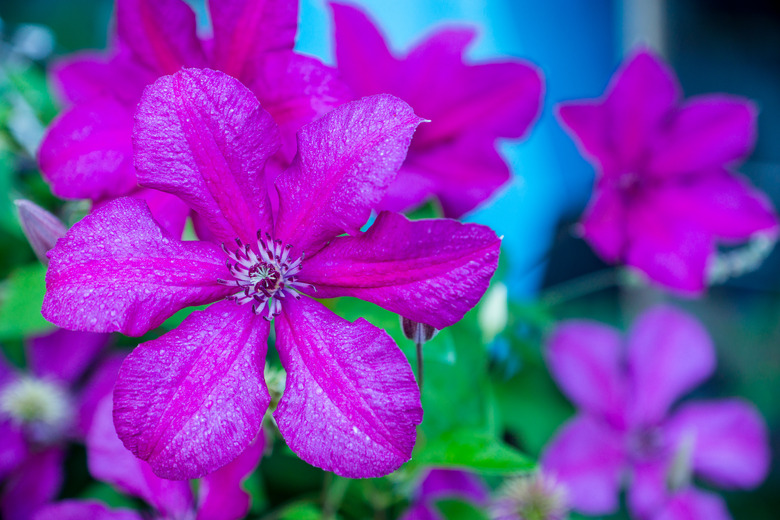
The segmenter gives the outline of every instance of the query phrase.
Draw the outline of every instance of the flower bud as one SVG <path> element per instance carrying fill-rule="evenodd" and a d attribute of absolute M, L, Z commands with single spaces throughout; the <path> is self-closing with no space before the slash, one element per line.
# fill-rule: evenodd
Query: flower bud
<path fill-rule="evenodd" d="M 46 253 L 53 248 L 57 240 L 65 235 L 67 229 L 61 221 L 55 216 L 43 208 L 28 200 L 23 199 L 19 199 L 15 201 L 19 215 L 20 222 L 25 235 L 36 255 L 44 265 L 48 265 L 48 259 Z"/>
<path fill-rule="evenodd" d="M 438 330 L 431 326 L 426 324 L 415 322 L 406 318 L 401 317 L 401 327 L 406 338 L 412 340 L 417 344 L 423 344 L 431 340 L 438 332 Z"/>

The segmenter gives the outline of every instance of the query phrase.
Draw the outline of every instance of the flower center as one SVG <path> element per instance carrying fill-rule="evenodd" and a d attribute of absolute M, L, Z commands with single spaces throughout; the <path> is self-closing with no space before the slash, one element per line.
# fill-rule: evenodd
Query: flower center
<path fill-rule="evenodd" d="M 663 436 L 659 430 L 655 428 L 642 428 L 632 433 L 629 437 L 629 450 L 634 459 L 640 461 L 654 459 L 662 453 L 665 448 L 665 442 Z"/>
<path fill-rule="evenodd" d="M 494 517 L 499 518 L 520 518 L 526 520 L 560 520 L 567 517 L 568 509 L 568 495 L 566 489 L 550 476 L 539 473 L 512 478 L 506 481 L 498 491 L 493 507 Z"/>
<path fill-rule="evenodd" d="M 222 247 L 228 257 L 227 266 L 233 276 L 232 280 L 218 280 L 219 284 L 237 287 L 239 291 L 228 297 L 241 305 L 252 302 L 253 312 L 258 315 L 265 312 L 264 318 L 270 320 L 281 312 L 282 300 L 289 295 L 300 300 L 299 287 L 314 287 L 309 284 L 296 281 L 301 270 L 303 255 L 293 260 L 289 255 L 292 248 L 290 244 L 283 246 L 281 240 L 273 240 L 268 233 L 264 235 L 258 230 L 257 237 L 257 245 L 255 249 L 236 238 L 238 248 L 234 251 L 229 250 L 223 243 Z"/>
<path fill-rule="evenodd" d="M 0 413 L 8 416 L 15 422 L 24 426 L 37 442 L 50 442 L 63 433 L 69 425 L 72 418 L 71 404 L 66 391 L 59 384 L 49 381 L 28 377 L 23 377 L 5 387 L 0 394 Z"/>

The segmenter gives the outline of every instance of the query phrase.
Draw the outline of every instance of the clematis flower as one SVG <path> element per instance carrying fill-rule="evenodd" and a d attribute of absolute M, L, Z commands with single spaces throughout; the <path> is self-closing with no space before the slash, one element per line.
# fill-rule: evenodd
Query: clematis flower
<path fill-rule="evenodd" d="M 0 517 L 9 520 L 25 520 L 30 518 L 37 508 L 55 498 L 59 491 L 63 478 L 62 467 L 67 441 L 84 439 L 100 396 L 111 389 L 120 365 L 116 358 L 108 358 L 95 366 L 95 360 L 106 345 L 108 335 L 58 330 L 47 335 L 33 338 L 26 345 L 26 350 L 29 372 L 19 372 L 0 357 L 0 480 L 3 486 L 0 496 Z"/>
<path fill-rule="evenodd" d="M 392 472 L 411 456 L 416 426 L 422 419 L 419 391 L 406 358 L 386 333 L 361 319 L 351 324 L 312 298 L 351 296 L 367 300 L 409 319 L 441 329 L 458 321 L 482 296 L 497 265 L 500 240 L 489 228 L 446 220 L 409 221 L 404 216 L 382 211 L 367 232 L 360 231 L 397 172 L 419 119 L 407 104 L 387 94 L 345 104 L 298 131 L 298 155 L 275 182 L 279 200 L 278 211 L 270 208 L 263 167 L 279 148 L 278 128 L 247 87 L 218 71 L 189 69 L 160 79 L 147 89 L 136 113 L 135 160 L 141 185 L 177 195 L 200 215 L 214 241 L 182 242 L 163 230 L 142 201 L 126 197 L 112 201 L 77 223 L 51 252 L 43 314 L 51 321 L 73 329 L 142 335 L 184 307 L 219 302 L 188 316 L 178 328 L 135 349 L 124 362 L 115 389 L 114 422 L 123 444 L 165 478 L 182 479 L 201 477 L 235 459 L 257 435 L 270 398 L 262 375 L 271 319 L 274 323 L 276 346 L 287 375 L 285 390 L 273 417 L 291 449 L 309 463 L 346 477 L 374 477 Z"/>
<path fill-rule="evenodd" d="M 489 492 L 484 482 L 474 474 L 465 471 L 448 469 L 431 469 L 425 474 L 420 483 L 415 497 L 410 507 L 400 519 L 405 520 L 438 520 L 443 519 L 435 507 L 436 501 L 448 498 L 457 498 L 481 506 L 487 503 L 489 496 Z"/>
<path fill-rule="evenodd" d="M 541 74 L 533 65 L 516 59 L 475 64 L 464 63 L 463 54 L 476 35 L 474 28 L 454 27 L 442 29 L 433 34 L 402 58 L 392 55 L 379 31 L 364 13 L 353 7 L 332 3 L 335 31 L 335 49 L 339 72 L 355 93 L 362 96 L 389 92 L 409 103 L 419 115 L 431 121 L 416 132 L 404 165 L 379 207 L 395 212 L 410 209 L 434 197 L 441 203 L 445 216 L 457 218 L 478 206 L 510 179 L 510 169 L 495 147 L 499 138 L 520 138 L 526 135 L 540 111 L 542 92 Z"/>
<path fill-rule="evenodd" d="M 562 323 L 549 339 L 546 355 L 551 374 L 562 390 L 580 409 L 578 415 L 561 428 L 542 455 L 542 467 L 567 486 L 572 507 L 586 514 L 607 514 L 617 509 L 619 489 L 625 473 L 629 477 L 628 505 L 637 518 L 677 518 L 662 515 L 662 510 L 674 509 L 701 498 L 691 487 L 691 475 L 696 474 L 718 486 L 731 489 L 756 487 L 767 474 L 769 457 L 766 426 L 753 406 L 738 399 L 686 402 L 670 414 L 670 407 L 677 398 L 699 384 L 714 371 L 715 356 L 709 335 L 695 319 L 672 307 L 657 306 L 639 316 L 625 343 L 615 329 L 589 321 L 571 321 Z"/>
<path fill-rule="evenodd" d="M 297 28 L 298 4 L 296 0 L 215 0 L 208 3 L 213 38 L 201 41 L 196 34 L 195 12 L 182 0 L 117 0 L 113 49 L 106 54 L 87 52 L 68 57 L 55 67 L 52 78 L 56 89 L 72 107 L 59 116 L 49 128 L 41 145 L 39 159 L 42 172 L 56 195 L 63 198 L 91 199 L 97 207 L 118 196 L 131 195 L 146 201 L 158 221 L 175 236 L 181 236 L 189 208 L 176 197 L 159 191 L 139 188 L 132 153 L 133 114 L 145 87 L 164 75 L 174 73 L 184 67 L 212 67 L 234 76 L 251 89 L 280 127 L 283 149 L 275 159 L 285 166 L 295 153 L 295 132 L 303 125 L 351 97 L 335 78 L 333 71 L 315 59 L 292 52 Z M 206 228 L 196 219 L 196 230 L 202 231 Z"/>
<path fill-rule="evenodd" d="M 733 166 L 748 155 L 755 142 L 757 110 L 751 102 L 742 98 L 720 94 L 700 96 L 684 101 L 674 73 L 659 59 L 646 50 L 640 50 L 623 65 L 613 78 L 603 98 L 562 104 L 558 111 L 559 119 L 598 170 L 593 196 L 581 222 L 583 237 L 606 262 L 625 264 L 641 271 L 656 283 L 682 293 L 698 294 L 705 288 L 708 268 L 714 259 L 717 242 L 738 243 L 760 232 L 777 233 L 777 218 L 767 198 L 732 171 Z"/>
<path fill-rule="evenodd" d="M 126 494 L 140 498 L 153 508 L 152 515 L 143 515 L 136 511 L 121 509 L 111 510 L 102 503 L 91 500 L 68 500 L 48 505 L 37 513 L 33 520 L 75 520 L 92 519 L 103 520 L 182 519 L 205 520 L 238 520 L 245 517 L 250 508 L 250 495 L 240 487 L 242 482 L 250 475 L 261 459 L 265 443 L 262 433 L 236 460 L 201 480 L 196 499 L 188 481 L 170 481 L 156 476 L 147 463 L 133 456 L 123 445 L 117 436 L 113 423 L 112 412 L 113 401 L 109 392 L 100 402 L 87 438 L 88 467 L 91 475 L 98 480 L 111 484 Z"/>

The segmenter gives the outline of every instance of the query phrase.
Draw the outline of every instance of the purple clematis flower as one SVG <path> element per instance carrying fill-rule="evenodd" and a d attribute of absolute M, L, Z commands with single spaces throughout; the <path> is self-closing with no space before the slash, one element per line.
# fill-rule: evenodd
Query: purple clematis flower
<path fill-rule="evenodd" d="M 295 152 L 295 132 L 303 125 L 351 97 L 347 89 L 336 80 L 334 72 L 315 59 L 292 52 L 297 28 L 298 0 L 215 0 L 208 3 L 213 38 L 202 40 L 196 35 L 195 12 L 182 0 L 117 0 L 113 49 L 106 55 L 93 52 L 81 53 L 58 64 L 53 73 L 55 87 L 72 107 L 59 116 L 48 130 L 39 150 L 40 166 L 54 193 L 60 197 L 91 199 L 97 207 L 118 196 L 131 195 L 146 201 L 158 221 L 175 236 L 181 236 L 189 208 L 178 198 L 159 191 L 139 188 L 133 163 L 132 142 L 133 114 L 145 87 L 163 75 L 172 74 L 184 67 L 210 67 L 231 74 L 252 90 L 280 127 L 283 147 L 275 160 L 286 167 Z M 196 219 L 196 230 L 204 231 L 205 227 Z"/>
<path fill-rule="evenodd" d="M 9 520 L 28 520 L 38 508 L 56 497 L 63 479 L 62 467 L 67 441 L 84 439 L 100 397 L 110 390 L 115 380 L 121 360 L 109 357 L 95 366 L 95 360 L 107 344 L 108 335 L 58 330 L 47 335 L 32 339 L 26 344 L 29 373 L 20 373 L 9 365 L 0 357 L 0 467 L 0 482 L 4 483 L 0 501 L 0 517 Z"/>
<path fill-rule="evenodd" d="M 90 474 L 97 479 L 115 486 L 125 493 L 142 499 L 152 507 L 154 512 L 151 517 L 123 509 L 111 510 L 98 501 L 68 500 L 46 506 L 37 513 L 33 520 L 76 520 L 91 519 L 104 520 L 181 519 L 204 520 L 238 520 L 245 517 L 250 507 L 250 495 L 240 487 L 242 483 L 252 472 L 262 458 L 265 442 L 263 434 L 233 462 L 201 480 L 196 500 L 188 481 L 171 481 L 156 476 L 147 463 L 138 459 L 126 450 L 115 431 L 112 415 L 112 399 L 110 393 L 101 400 L 87 438 L 88 463 Z"/>
<path fill-rule="evenodd" d="M 681 102 L 681 91 L 674 74 L 662 61 L 644 49 L 628 59 L 616 74 L 603 98 L 562 104 L 558 112 L 559 119 L 598 170 L 593 196 L 582 220 L 582 235 L 603 259 L 612 263 L 622 262 L 637 269 L 659 284 L 683 293 L 699 293 L 705 288 L 708 268 L 715 255 L 717 241 L 740 242 L 759 232 L 776 233 L 778 222 L 769 200 L 729 169 L 749 154 L 755 140 L 757 110 L 753 104 L 742 98 L 720 94 L 700 96 Z"/>
<path fill-rule="evenodd" d="M 401 100 L 386 94 L 344 104 L 298 132 L 298 155 L 275 182 L 279 200 L 278 211 L 269 206 L 263 165 L 279 148 L 279 130 L 251 92 L 233 78 L 217 71 L 189 69 L 160 79 L 146 90 L 136 115 L 135 158 L 141 185 L 177 195 L 199 214 L 215 241 L 181 242 L 160 228 L 143 202 L 129 197 L 110 202 L 75 225 L 51 252 L 43 314 L 50 320 L 68 328 L 142 335 L 182 308 L 223 300 L 190 316 L 176 329 L 139 347 L 124 361 L 115 390 L 115 426 L 126 447 L 148 462 L 159 477 L 178 479 L 201 477 L 235 459 L 257 435 L 270 398 L 262 374 L 271 320 L 275 318 L 276 346 L 287 375 L 285 390 L 273 417 L 291 449 L 312 465 L 350 477 L 380 476 L 393 471 L 409 458 L 422 415 L 419 392 L 408 362 L 389 336 L 364 320 L 346 322 L 308 295 L 323 298 L 354 296 L 439 329 L 457 322 L 482 296 L 497 265 L 500 239 L 487 227 L 448 220 L 410 221 L 400 215 L 382 211 L 367 232 L 359 231 L 394 178 L 419 119 Z"/>
<path fill-rule="evenodd" d="M 752 405 L 737 399 L 686 402 L 670 414 L 668 409 L 678 397 L 696 386 L 711 374 L 715 366 L 715 354 L 709 335 L 695 319 L 672 307 L 658 306 L 647 311 L 638 318 L 625 343 L 617 331 L 608 326 L 586 321 L 570 321 L 560 324 L 548 342 L 547 359 L 552 375 L 563 391 L 580 409 L 578 416 L 564 425 L 547 448 L 542 458 L 543 468 L 567 486 L 572 507 L 586 514 L 605 514 L 615 511 L 618 505 L 618 491 L 625 474 L 629 482 L 628 505 L 638 518 L 655 518 L 664 508 L 672 510 L 698 500 L 700 496 L 690 486 L 691 473 L 696 474 L 723 488 L 749 488 L 758 485 L 767 474 L 769 458 L 767 434 L 764 422 Z"/>
<path fill-rule="evenodd" d="M 405 58 L 397 58 L 391 54 L 381 34 L 364 13 L 348 5 L 331 4 L 334 13 L 336 58 L 343 80 L 359 95 L 390 93 L 409 103 L 419 115 L 432 121 L 420 128 L 413 139 L 407 158 L 396 179 L 379 207 L 395 212 L 415 207 L 433 197 L 439 199 L 446 217 L 457 218 L 478 206 L 510 179 L 509 167 L 496 149 L 497 138 L 520 138 L 526 134 L 540 112 L 542 93 L 542 74 L 531 64 L 518 60 L 472 64 L 464 63 L 463 54 L 476 35 L 474 28 L 452 27 L 439 30 L 409 52 Z"/>
<path fill-rule="evenodd" d="M 401 518 L 401 520 L 439 520 L 443 518 L 437 510 L 435 505 L 436 501 L 449 498 L 460 499 L 482 507 L 487 504 L 489 497 L 489 490 L 483 481 L 476 475 L 465 471 L 448 469 L 430 469 L 420 483 L 415 497 L 410 507 Z"/>

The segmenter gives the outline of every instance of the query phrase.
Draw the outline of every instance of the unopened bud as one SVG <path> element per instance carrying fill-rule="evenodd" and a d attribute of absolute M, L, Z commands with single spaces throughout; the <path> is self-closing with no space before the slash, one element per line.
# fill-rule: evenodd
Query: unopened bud
<path fill-rule="evenodd" d="M 491 509 L 491 519 L 496 520 L 565 520 L 568 516 L 569 509 L 566 489 L 553 478 L 540 472 L 534 474 L 511 478 L 506 481 L 499 489 Z"/>
<path fill-rule="evenodd" d="M 483 341 L 487 344 L 492 342 L 506 327 L 508 323 L 508 292 L 505 284 L 499 282 L 492 285 L 486 294 L 483 301 L 478 310 L 477 319 L 483 334 Z"/>
<path fill-rule="evenodd" d="M 67 228 L 56 216 L 32 202 L 24 199 L 19 199 L 15 201 L 23 231 L 36 255 L 44 265 L 48 265 L 48 259 L 46 253 L 53 248 L 57 240 L 66 234 Z"/>
<path fill-rule="evenodd" d="M 413 321 L 402 317 L 401 320 L 401 327 L 406 338 L 411 340 L 418 344 L 423 344 L 431 340 L 438 332 L 438 330 L 429 325 Z"/>

